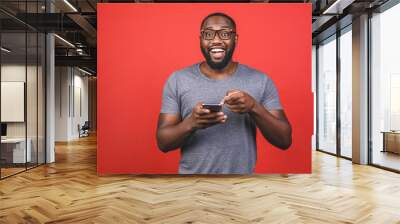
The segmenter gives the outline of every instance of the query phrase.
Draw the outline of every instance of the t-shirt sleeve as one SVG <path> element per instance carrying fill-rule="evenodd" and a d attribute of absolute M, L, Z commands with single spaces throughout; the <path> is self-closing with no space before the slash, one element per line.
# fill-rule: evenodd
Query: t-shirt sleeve
<path fill-rule="evenodd" d="M 283 109 L 282 105 L 281 105 L 278 92 L 276 87 L 272 79 L 268 77 L 267 77 L 265 81 L 263 95 L 261 99 L 261 102 L 267 110 L 278 110 Z"/>
<path fill-rule="evenodd" d="M 163 89 L 162 100 L 161 113 L 168 113 L 175 114 L 180 112 L 179 97 L 178 95 L 177 82 L 175 75 L 173 73 L 168 79 L 165 84 Z"/>

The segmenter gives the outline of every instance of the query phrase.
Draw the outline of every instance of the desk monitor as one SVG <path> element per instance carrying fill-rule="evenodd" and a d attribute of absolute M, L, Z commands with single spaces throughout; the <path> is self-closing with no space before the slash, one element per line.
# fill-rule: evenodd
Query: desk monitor
<path fill-rule="evenodd" d="M 1 135 L 2 137 L 5 136 L 3 137 L 7 136 L 7 124 L 5 123 L 1 123 Z"/>

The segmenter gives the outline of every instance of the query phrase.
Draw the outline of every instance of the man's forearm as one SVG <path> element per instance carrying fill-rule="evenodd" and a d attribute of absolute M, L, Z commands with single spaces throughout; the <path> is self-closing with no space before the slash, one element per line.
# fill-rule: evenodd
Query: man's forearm
<path fill-rule="evenodd" d="M 256 103 L 256 104 L 250 113 L 264 137 L 272 144 L 282 149 L 286 149 L 289 148 L 292 142 L 291 133 L 291 127 L 289 123 L 285 120 L 279 119 L 270 113 L 262 104 Z"/>
<path fill-rule="evenodd" d="M 184 141 L 193 131 L 194 130 L 189 120 L 189 116 L 188 118 L 177 124 L 160 128 L 159 129 L 157 133 L 157 139 L 159 148 L 164 152 L 167 152 L 178 148 L 182 145 Z"/>

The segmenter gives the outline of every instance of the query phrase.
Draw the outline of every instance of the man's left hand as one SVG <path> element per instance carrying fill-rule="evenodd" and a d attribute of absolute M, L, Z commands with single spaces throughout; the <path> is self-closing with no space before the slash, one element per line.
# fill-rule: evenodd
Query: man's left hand
<path fill-rule="evenodd" d="M 226 106 L 228 108 L 233 112 L 240 113 L 244 113 L 251 112 L 257 103 L 255 99 L 247 93 L 243 91 L 237 90 L 229 90 L 223 100 L 223 102 Z"/>

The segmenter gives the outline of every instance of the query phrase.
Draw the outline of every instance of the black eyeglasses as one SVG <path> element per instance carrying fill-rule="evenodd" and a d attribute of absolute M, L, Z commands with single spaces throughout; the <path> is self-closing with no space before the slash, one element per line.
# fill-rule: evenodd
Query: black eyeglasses
<path fill-rule="evenodd" d="M 206 40 L 213 40 L 215 37 L 216 33 L 218 33 L 219 38 L 223 40 L 228 40 L 232 38 L 232 34 L 233 36 L 236 32 L 230 29 L 230 30 L 225 29 L 219 30 L 215 30 L 208 29 L 204 30 L 201 30 L 201 37 Z"/>

